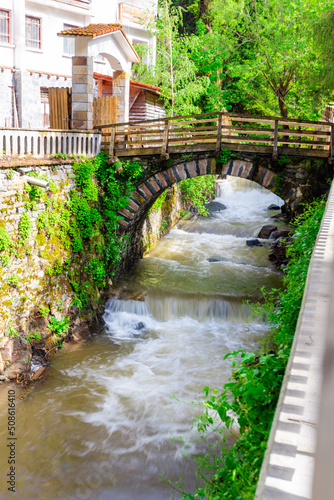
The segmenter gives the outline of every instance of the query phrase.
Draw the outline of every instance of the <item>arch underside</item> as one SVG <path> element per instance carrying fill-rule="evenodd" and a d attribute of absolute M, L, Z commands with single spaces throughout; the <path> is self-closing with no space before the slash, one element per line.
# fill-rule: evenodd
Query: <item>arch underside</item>
<path fill-rule="evenodd" d="M 223 178 L 227 175 L 233 176 L 255 181 L 262 186 L 270 190 L 274 187 L 276 175 L 271 171 L 263 167 L 256 167 L 251 161 L 237 160 L 232 160 L 222 165 L 216 162 L 215 158 L 204 158 L 185 162 L 183 161 L 162 171 L 160 171 L 140 183 L 131 194 L 129 207 L 121 210 L 117 213 L 123 218 L 118 221 L 120 233 L 127 233 L 137 226 L 139 219 L 143 221 L 148 211 L 154 202 L 166 189 L 174 184 L 186 179 L 207 175 L 218 175 Z"/>

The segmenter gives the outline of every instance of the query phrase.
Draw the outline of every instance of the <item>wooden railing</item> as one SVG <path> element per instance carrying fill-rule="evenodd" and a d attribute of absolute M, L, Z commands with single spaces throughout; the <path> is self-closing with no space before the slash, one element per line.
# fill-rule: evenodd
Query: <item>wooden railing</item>
<path fill-rule="evenodd" d="M 331 138 L 334 132 L 334 125 L 323 122 L 286 119 L 275 117 L 266 117 L 249 116 L 224 113 L 207 113 L 198 115 L 184 116 L 179 116 L 161 119 L 104 125 L 95 127 L 102 132 L 102 149 L 108 150 L 111 157 L 122 156 L 131 156 L 159 154 L 166 159 L 170 153 L 204 151 L 214 151 L 218 155 L 223 147 L 236 151 L 271 153 L 275 158 L 279 154 L 296 154 L 300 156 L 330 157 L 334 156 Z M 110 134 L 105 132 L 106 128 L 112 129 Z"/>

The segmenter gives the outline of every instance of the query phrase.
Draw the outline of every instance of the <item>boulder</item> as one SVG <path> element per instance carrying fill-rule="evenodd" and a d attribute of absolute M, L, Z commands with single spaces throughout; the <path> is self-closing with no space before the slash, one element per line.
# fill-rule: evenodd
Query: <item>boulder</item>
<path fill-rule="evenodd" d="M 206 260 L 209 262 L 217 262 L 226 261 L 227 259 L 223 257 L 215 256 L 211 257 L 210 257 Z"/>
<path fill-rule="evenodd" d="M 266 209 L 269 210 L 280 210 L 280 207 L 278 205 L 272 204 Z"/>
<path fill-rule="evenodd" d="M 291 230 L 289 229 L 281 229 L 283 230 L 279 230 L 273 231 L 270 235 L 270 239 L 272 240 L 276 240 L 279 238 L 287 238 L 291 232 Z"/>
<path fill-rule="evenodd" d="M 252 239 L 250 240 L 246 240 L 246 245 L 251 247 L 258 246 L 263 246 L 263 244 L 257 239 Z"/>
<path fill-rule="evenodd" d="M 264 226 L 263 226 L 259 233 L 257 237 L 260 238 L 265 239 L 269 239 L 270 235 L 272 232 L 277 230 L 278 229 L 277 226 L 271 225 L 266 225 Z"/>
<path fill-rule="evenodd" d="M 212 201 L 206 204 L 205 203 L 205 207 L 210 213 L 214 212 L 218 212 L 222 211 L 226 209 L 226 206 L 220 202 Z"/>

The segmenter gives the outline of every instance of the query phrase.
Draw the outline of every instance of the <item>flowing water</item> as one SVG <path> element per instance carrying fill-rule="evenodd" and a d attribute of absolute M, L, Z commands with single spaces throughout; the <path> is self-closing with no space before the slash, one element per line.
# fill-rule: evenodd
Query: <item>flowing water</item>
<path fill-rule="evenodd" d="M 263 225 L 272 223 L 267 207 L 272 203 L 283 204 L 278 197 L 252 184 L 231 178 L 220 182 L 216 200 L 226 205 L 226 210 L 215 213 L 213 217 L 180 222 L 139 264 L 135 271 L 120 283 L 118 296 L 107 302 L 104 315 L 105 327 L 102 332 L 95 329 L 91 338 L 77 345 L 68 345 L 57 356 L 48 370 L 49 377 L 29 389 L 28 395 L 17 407 L 17 494 L 7 493 L 4 478 L 8 470 L 6 447 L 6 401 L 8 386 L 1 388 L 1 453 L 0 462 L 2 498 L 36 499 L 157 500 L 171 499 L 173 491 L 158 479 L 160 473 L 175 481 L 181 473 L 190 488 L 194 482 L 194 467 L 191 459 L 182 457 L 182 445 L 174 437 L 188 437 L 193 418 L 199 411 L 198 406 L 186 403 L 202 399 L 199 394 L 203 387 L 221 388 L 231 374 L 230 360 L 223 361 L 224 354 L 234 350 L 256 348 L 268 330 L 265 324 L 247 321 L 249 311 L 242 299 L 260 299 L 260 287 L 272 288 L 281 286 L 281 276 L 267 260 L 268 246 L 248 248 L 245 240 L 254 237 Z M 200 443 L 194 441 L 187 450 L 193 453 L 200 452 Z"/>

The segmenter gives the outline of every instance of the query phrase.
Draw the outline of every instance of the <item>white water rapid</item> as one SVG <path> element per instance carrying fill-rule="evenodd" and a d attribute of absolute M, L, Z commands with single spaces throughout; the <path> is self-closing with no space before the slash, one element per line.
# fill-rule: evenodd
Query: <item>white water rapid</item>
<path fill-rule="evenodd" d="M 268 261 L 268 246 L 250 248 L 246 244 L 247 239 L 256 237 L 263 224 L 271 224 L 273 212 L 266 209 L 271 204 L 283 204 L 278 197 L 246 181 L 230 179 L 219 182 L 217 201 L 228 207 L 208 218 L 181 221 L 119 285 L 120 294 L 107 302 L 104 316 L 105 328 L 81 344 L 68 346 L 53 360 L 47 380 L 32 387 L 26 399 L 17 407 L 17 423 L 19 435 L 18 486 L 20 500 L 92 499 L 99 500 L 166 500 L 172 497 L 172 489 L 158 479 L 160 473 L 175 481 L 181 473 L 188 489 L 194 486 L 195 477 L 192 458 L 182 458 L 182 445 L 177 437 L 189 438 L 193 418 L 199 411 L 199 406 L 188 403 L 204 397 L 199 394 L 205 386 L 221 389 L 231 374 L 231 362 L 222 358 L 230 351 L 256 348 L 267 331 L 267 325 L 255 321 L 247 322 L 249 311 L 242 301 L 248 299 L 259 300 L 262 285 L 268 289 L 281 287 L 281 276 Z M 189 446 L 188 451 L 197 454 L 202 448 L 198 440 Z M 0 457 L 1 472 L 7 468 L 5 457 Z M 5 416 L 2 416 L 0 430 L 5 429 Z M 137 293 L 143 300 L 133 300 Z"/>

